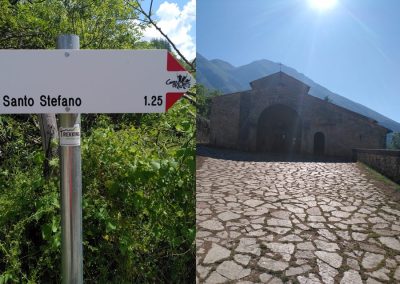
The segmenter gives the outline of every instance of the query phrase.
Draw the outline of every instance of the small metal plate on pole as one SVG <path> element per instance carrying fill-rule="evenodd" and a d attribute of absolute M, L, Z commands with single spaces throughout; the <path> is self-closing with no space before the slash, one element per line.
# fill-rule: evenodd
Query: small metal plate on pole
<path fill-rule="evenodd" d="M 67 128 L 65 127 L 61 127 L 59 128 L 60 146 L 80 146 L 80 125 L 75 123 L 74 127 Z"/>

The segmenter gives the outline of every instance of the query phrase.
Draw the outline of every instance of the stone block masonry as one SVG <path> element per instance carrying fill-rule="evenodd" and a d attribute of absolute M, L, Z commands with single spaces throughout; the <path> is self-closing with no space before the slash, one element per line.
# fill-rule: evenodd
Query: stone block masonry
<path fill-rule="evenodd" d="M 352 155 L 352 149 L 359 148 L 380 149 L 385 147 L 386 135 L 390 130 L 377 124 L 374 120 L 331 103 L 309 95 L 309 86 L 282 72 L 278 72 L 250 83 L 252 90 L 220 96 L 213 98 L 210 117 L 210 135 L 209 144 L 217 147 L 251 152 L 266 153 L 276 152 L 281 153 L 323 156 L 351 159 Z"/>
<path fill-rule="evenodd" d="M 369 166 L 392 180 L 400 185 L 400 150 L 368 149 L 353 149 L 354 159 L 363 163 Z"/>

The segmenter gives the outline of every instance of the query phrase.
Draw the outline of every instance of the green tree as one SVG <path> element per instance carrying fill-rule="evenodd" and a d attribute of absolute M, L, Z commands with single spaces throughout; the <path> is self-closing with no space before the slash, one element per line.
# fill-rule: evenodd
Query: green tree
<path fill-rule="evenodd" d="M 327 102 L 332 103 L 333 101 L 328 94 L 327 96 L 325 96 L 323 100 Z"/>
<path fill-rule="evenodd" d="M 111 0 L 99 1 L 95 0 L 65 1 L 58 0 L 32 1 L 19 1 L 12 5 L 8 0 L 0 0 L 0 48 L 37 49 L 43 49 L 54 48 L 57 35 L 66 33 L 79 35 L 82 49 L 90 48 L 95 49 L 116 49 L 141 47 L 146 44 L 140 42 L 141 32 L 144 26 L 143 24 L 139 24 L 134 20 L 138 19 L 138 13 L 135 9 L 134 5 L 126 5 L 125 0 Z"/>
<path fill-rule="evenodd" d="M 208 120 L 211 113 L 211 109 L 212 99 L 223 94 L 220 91 L 216 90 L 210 90 L 208 89 L 204 86 L 200 84 L 196 84 L 196 94 L 197 110 L 197 114 L 202 117 Z"/>
<path fill-rule="evenodd" d="M 171 46 L 169 42 L 167 40 L 159 38 L 155 38 L 150 41 L 153 47 L 159 49 L 165 49 L 169 51 L 171 51 Z"/>
<path fill-rule="evenodd" d="M 135 9 L 135 4 L 128 5 L 122 0 L 109 0 L 103 1 L 87 0 L 73 1 L 69 0 L 63 1 L 59 0 L 31 1 L 17 1 L 0 0 L 0 48 L 14 49 L 50 49 L 54 48 L 57 35 L 67 33 L 80 35 L 80 44 L 82 49 L 88 48 L 97 49 L 115 49 L 128 48 L 147 47 L 151 44 L 140 42 L 141 30 L 144 26 L 132 20 L 138 19 L 138 13 Z M 56 153 L 56 147 L 51 142 L 52 138 L 57 138 L 57 126 L 55 114 L 44 114 L 39 116 L 39 124 L 42 135 L 43 149 L 46 156 L 44 162 L 44 174 L 47 178 L 50 173 L 49 161 Z"/>
<path fill-rule="evenodd" d="M 390 147 L 392 149 L 400 150 L 400 132 L 394 132 L 392 136 L 392 139 Z"/>

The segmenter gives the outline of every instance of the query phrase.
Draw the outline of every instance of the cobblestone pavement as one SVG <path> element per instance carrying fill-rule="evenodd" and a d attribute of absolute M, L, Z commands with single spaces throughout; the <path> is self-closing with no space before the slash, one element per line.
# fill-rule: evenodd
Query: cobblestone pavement
<path fill-rule="evenodd" d="M 359 165 L 351 163 L 293 162 L 259 162 L 224 160 L 207 157 L 197 171 L 197 283 L 376 283 L 400 283 L 400 208 L 399 201 L 393 201 L 387 191 L 384 192 L 373 183 Z"/>

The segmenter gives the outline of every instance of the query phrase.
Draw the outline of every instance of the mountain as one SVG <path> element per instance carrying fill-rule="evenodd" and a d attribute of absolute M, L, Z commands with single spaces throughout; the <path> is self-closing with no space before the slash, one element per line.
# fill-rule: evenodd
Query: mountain
<path fill-rule="evenodd" d="M 197 65 L 197 82 L 205 86 L 210 89 L 220 90 L 224 94 L 242 91 L 250 89 L 249 82 L 279 71 L 280 70 L 310 86 L 309 94 L 316 97 L 323 99 L 328 96 L 333 103 L 350 110 L 376 120 L 379 124 L 395 132 L 400 132 L 400 123 L 390 119 L 360 104 L 332 92 L 308 78 L 303 74 L 290 67 L 264 59 L 256 61 L 246 65 L 235 67 L 229 63 L 219 59 L 209 60 L 197 53 L 196 61 Z"/>

